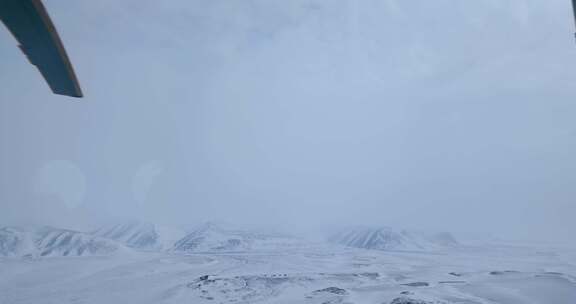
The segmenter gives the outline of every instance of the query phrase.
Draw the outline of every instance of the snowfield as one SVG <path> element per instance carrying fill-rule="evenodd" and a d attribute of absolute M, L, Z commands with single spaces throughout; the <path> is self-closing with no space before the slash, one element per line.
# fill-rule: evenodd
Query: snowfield
<path fill-rule="evenodd" d="M 215 252 L 126 250 L 107 256 L 84 255 L 80 256 L 24 256 L 6 255 L 0 258 L 0 304 L 123 303 L 271 303 L 343 304 L 347 303 L 404 304 L 456 303 L 479 304 L 576 304 L 576 250 L 568 248 L 551 248 L 543 245 L 506 243 L 474 244 L 467 243 L 456 246 L 436 247 L 432 250 L 372 250 L 321 243 L 287 240 L 286 236 L 279 236 L 273 246 L 254 246 L 263 239 L 269 243 L 272 236 L 257 238 L 253 235 L 235 231 L 229 234 L 251 246 L 232 246 L 236 251 L 222 251 L 222 244 L 229 244 L 226 231 L 219 228 L 203 227 L 182 240 L 197 240 L 192 243 L 203 251 L 215 247 Z M 206 239 L 212 236 L 217 240 Z"/>

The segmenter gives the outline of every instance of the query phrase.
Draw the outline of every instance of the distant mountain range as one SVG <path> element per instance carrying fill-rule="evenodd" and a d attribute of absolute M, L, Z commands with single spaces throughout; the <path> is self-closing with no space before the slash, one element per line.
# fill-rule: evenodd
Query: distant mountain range
<path fill-rule="evenodd" d="M 333 243 L 350 247 L 366 249 L 381 250 L 434 250 L 457 246 L 459 242 L 449 233 L 428 233 L 403 230 L 398 230 L 388 227 L 356 227 L 344 230 L 330 237 L 329 241 Z"/>
<path fill-rule="evenodd" d="M 33 257 L 56 256 L 83 256 L 108 255 L 127 250 L 124 246 L 114 241 L 82 232 L 43 226 L 31 228 L 9 227 L 0 228 L 0 256 L 26 256 Z"/>
<path fill-rule="evenodd" d="M 83 232 L 44 226 L 40 227 L 0 227 L 0 256 L 9 257 L 84 256 L 92 256 L 111 255 L 124 252 L 145 251 L 163 251 L 181 254 L 195 253 L 285 250 L 305 245 L 304 240 L 285 235 L 237 229 L 226 225 L 210 222 L 195 227 L 187 233 L 181 230 L 139 221 L 128 221 L 104 226 L 92 232 Z M 450 233 L 428 233 L 394 229 L 387 227 L 357 227 L 344 230 L 330 237 L 329 242 L 335 244 L 357 248 L 377 250 L 411 250 L 426 251 L 454 247 L 459 244 Z"/>

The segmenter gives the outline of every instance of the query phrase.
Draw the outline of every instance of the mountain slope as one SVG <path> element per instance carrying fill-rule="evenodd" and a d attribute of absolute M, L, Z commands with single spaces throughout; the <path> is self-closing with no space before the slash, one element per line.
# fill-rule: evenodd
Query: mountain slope
<path fill-rule="evenodd" d="M 48 227 L 20 228 L 22 227 L 4 227 L 0 229 L 0 256 L 10 256 L 14 257 L 29 256 L 99 256 L 110 255 L 127 250 L 124 246 L 114 241 L 94 236 L 90 234 L 77 231 Z"/>
<path fill-rule="evenodd" d="M 193 231 L 177 242 L 171 250 L 175 252 L 219 252 L 244 251 L 256 249 L 267 250 L 282 248 L 298 244 L 297 240 L 284 235 L 260 233 L 256 232 L 235 229 L 211 222 L 208 222 L 196 227 Z"/>
<path fill-rule="evenodd" d="M 124 249 L 122 245 L 116 242 L 106 239 L 97 237 L 86 233 L 75 231 L 48 227 L 44 227 L 38 230 L 35 244 L 40 256 L 60 256 L 109 255 Z"/>
<path fill-rule="evenodd" d="M 103 227 L 93 232 L 94 235 L 114 240 L 122 243 L 129 247 L 142 250 L 162 250 L 171 248 L 177 240 L 181 239 L 185 234 L 184 232 L 177 229 L 170 228 L 150 223 L 135 221 L 123 223 Z"/>
<path fill-rule="evenodd" d="M 388 227 L 358 227 L 345 230 L 329 238 L 330 242 L 350 247 L 380 250 L 432 250 L 455 246 L 459 243 L 448 233 L 432 234 L 428 233 L 408 231 L 406 230 L 397 231 Z"/>
<path fill-rule="evenodd" d="M 25 229 L 14 227 L 0 227 L 0 256 L 22 256 L 35 250 L 33 233 Z"/>

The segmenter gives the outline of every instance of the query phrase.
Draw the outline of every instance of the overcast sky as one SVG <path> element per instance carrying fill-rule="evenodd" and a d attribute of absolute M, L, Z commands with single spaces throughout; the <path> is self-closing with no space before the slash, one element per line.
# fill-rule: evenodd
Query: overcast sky
<path fill-rule="evenodd" d="M 570 0 L 330 0 L 171 0 L 109 0 L 87 1 L 45 0 L 46 5 L 71 57 L 86 97 L 80 100 L 52 95 L 34 67 L 28 63 L 5 28 L 0 29 L 0 224 L 34 223 L 76 226 L 110 217 L 134 217 L 178 225 L 213 219 L 237 223 L 274 225 L 288 229 L 315 229 L 325 225 L 367 224 L 459 232 L 482 232 L 517 238 L 571 240 L 576 227 L 576 47 Z"/>

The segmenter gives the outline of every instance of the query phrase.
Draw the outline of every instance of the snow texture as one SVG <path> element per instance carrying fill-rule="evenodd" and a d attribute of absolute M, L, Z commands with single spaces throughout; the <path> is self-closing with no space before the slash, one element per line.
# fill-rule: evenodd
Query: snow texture
<path fill-rule="evenodd" d="M 0 227 L 0 304 L 33 304 L 81 303 L 85 304 L 118 303 L 166 304 L 193 303 L 249 304 L 253 303 L 304 304 L 509 304 L 573 304 L 576 297 L 576 248 L 507 242 L 489 243 L 462 243 L 455 246 L 433 246 L 432 250 L 422 250 L 422 233 L 390 233 L 391 229 L 372 231 L 375 244 L 392 236 L 419 250 L 375 250 L 293 240 L 285 236 L 227 228 L 210 223 L 198 227 L 173 246 L 182 250 L 159 251 L 126 247 L 116 241 L 81 232 L 49 227 L 24 228 L 20 227 Z M 372 239 L 368 238 L 363 244 L 373 244 Z M 238 243 L 228 240 L 239 239 Z"/>

